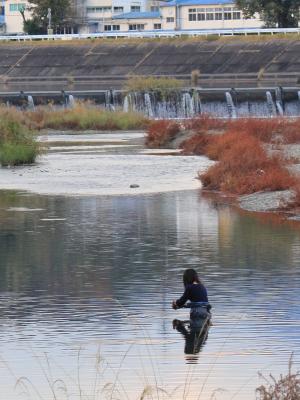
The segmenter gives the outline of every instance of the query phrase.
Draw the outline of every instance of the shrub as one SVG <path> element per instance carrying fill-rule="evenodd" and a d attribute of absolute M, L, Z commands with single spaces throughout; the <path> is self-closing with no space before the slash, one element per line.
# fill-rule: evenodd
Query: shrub
<path fill-rule="evenodd" d="M 34 163 L 38 154 L 38 147 L 37 143 L 31 142 L 33 143 L 20 143 L 22 144 L 8 142 L 1 145 L 0 148 L 0 162 L 2 166 L 20 165 L 25 164 L 30 164 Z"/>
<path fill-rule="evenodd" d="M 292 177 L 288 170 L 281 166 L 281 161 L 277 158 L 269 158 L 261 145 L 259 140 L 249 135 L 243 135 L 242 140 L 239 140 L 239 134 L 236 134 L 236 141 L 232 133 L 231 140 L 229 147 L 224 150 L 222 154 L 218 154 L 220 161 L 209 169 L 204 173 L 200 175 L 204 187 L 214 190 L 219 190 L 239 195 L 252 193 L 263 190 L 265 191 L 282 190 L 290 188 L 295 182 L 295 178 Z"/>
<path fill-rule="evenodd" d="M 153 148 L 156 147 L 162 147 L 168 145 L 171 140 L 173 140 L 180 131 L 180 125 L 175 122 L 167 120 L 160 120 L 158 121 L 154 121 L 150 123 L 147 130 L 146 145 Z"/>
<path fill-rule="evenodd" d="M 0 109 L 0 165 L 5 166 L 10 165 L 29 164 L 34 162 L 39 152 L 39 146 L 34 138 L 33 131 L 25 126 L 24 116 L 21 112 L 14 109 Z"/>
<path fill-rule="evenodd" d="M 164 77 L 154 77 L 150 76 L 146 77 L 144 76 L 135 76 L 128 79 L 125 85 L 124 89 L 128 92 L 136 92 L 151 91 L 153 90 L 161 92 L 163 94 L 165 94 L 175 90 L 178 90 L 182 88 L 183 84 L 180 80 L 174 78 Z"/>
<path fill-rule="evenodd" d="M 203 133 L 199 133 L 199 134 L 194 135 L 190 138 L 182 142 L 180 146 L 183 151 L 184 154 L 190 154 L 201 155 L 206 154 L 207 147 L 208 147 L 211 142 L 211 137 L 207 134 Z"/>
<path fill-rule="evenodd" d="M 208 114 L 201 114 L 201 115 L 189 120 L 185 121 L 184 122 L 184 128 L 187 130 L 191 130 L 195 132 L 196 133 L 205 133 L 209 131 L 224 131 L 228 123 L 228 121 L 216 118 L 213 117 Z"/>
<path fill-rule="evenodd" d="M 292 372 L 292 359 L 291 357 L 289 364 L 288 373 L 286 376 L 282 375 L 277 379 L 271 375 L 267 378 L 260 374 L 260 377 L 263 378 L 266 383 L 265 385 L 261 385 L 256 391 L 260 400 L 298 400 L 300 397 L 300 372 Z"/>

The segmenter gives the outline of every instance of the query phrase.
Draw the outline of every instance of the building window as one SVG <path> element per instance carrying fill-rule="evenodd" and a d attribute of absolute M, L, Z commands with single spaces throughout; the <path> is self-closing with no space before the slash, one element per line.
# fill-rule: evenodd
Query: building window
<path fill-rule="evenodd" d="M 242 19 L 241 18 L 241 12 L 239 11 L 233 11 L 233 19 L 238 20 Z"/>
<path fill-rule="evenodd" d="M 155 23 L 154 26 L 154 30 L 160 30 L 162 28 L 161 23 Z"/>
<path fill-rule="evenodd" d="M 112 10 L 111 7 L 105 6 L 103 7 L 87 7 L 87 13 L 99 13 L 110 12 Z"/>
<path fill-rule="evenodd" d="M 24 11 L 26 7 L 24 3 L 18 3 L 14 4 L 10 4 L 9 7 L 10 12 L 17 12 Z"/>
<path fill-rule="evenodd" d="M 190 9 L 188 10 L 189 16 L 189 21 L 196 21 L 197 19 L 196 9 Z"/>
<path fill-rule="evenodd" d="M 123 13 L 124 9 L 123 7 L 114 7 L 113 9 L 114 13 Z"/>
<path fill-rule="evenodd" d="M 129 26 L 129 30 L 131 31 L 135 31 L 138 30 L 136 31 L 144 30 L 145 26 L 144 24 L 130 24 Z"/>
<path fill-rule="evenodd" d="M 104 31 L 119 31 L 120 29 L 120 25 L 104 25 Z"/>
<path fill-rule="evenodd" d="M 150 10 L 152 11 L 150 12 L 158 12 L 159 10 L 159 6 L 151 6 Z"/>
<path fill-rule="evenodd" d="M 174 17 L 167 17 L 166 20 L 167 23 L 174 23 Z"/>
<path fill-rule="evenodd" d="M 222 9 L 216 8 L 215 11 L 215 20 L 223 20 L 223 14 Z"/>
<path fill-rule="evenodd" d="M 140 12 L 140 6 L 132 5 L 131 8 L 131 12 Z"/>
<path fill-rule="evenodd" d="M 206 20 L 214 20 L 214 13 L 215 9 L 213 8 L 207 8 L 206 11 Z"/>

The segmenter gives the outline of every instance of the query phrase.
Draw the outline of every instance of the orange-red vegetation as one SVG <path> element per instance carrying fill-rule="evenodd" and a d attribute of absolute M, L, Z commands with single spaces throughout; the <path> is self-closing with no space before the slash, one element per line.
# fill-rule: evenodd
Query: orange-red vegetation
<path fill-rule="evenodd" d="M 175 138 L 180 131 L 180 125 L 176 122 L 168 120 L 157 120 L 159 121 L 154 121 L 150 123 L 147 129 L 146 145 L 152 148 L 163 147 L 167 145 L 171 140 Z"/>
<path fill-rule="evenodd" d="M 233 130 L 248 134 L 256 137 L 263 142 L 268 143 L 281 143 L 283 144 L 300 142 L 300 118 L 287 120 L 283 118 L 261 119 L 254 119 L 244 118 L 246 119 L 241 119 L 230 121 L 227 126 L 227 131 Z"/>
<path fill-rule="evenodd" d="M 279 158 L 269 158 L 258 139 L 250 135 L 235 133 L 232 132 L 224 135 L 223 142 L 226 144 L 224 148 L 219 147 L 220 152 L 216 152 L 216 158 L 220 161 L 203 173 L 200 177 L 204 187 L 213 190 L 218 190 L 238 195 L 253 193 L 259 191 L 268 191 L 289 189 L 295 183 L 295 179 L 281 164 Z M 220 138 L 214 139 L 220 142 L 221 142 Z M 213 149 L 213 140 L 210 145 Z"/>
<path fill-rule="evenodd" d="M 223 119 L 215 118 L 208 114 L 202 114 L 192 119 L 183 122 L 184 128 L 184 129 L 192 131 L 196 133 L 204 133 L 208 131 L 224 131 L 228 123 L 228 121 Z"/>
<path fill-rule="evenodd" d="M 206 149 L 209 144 L 211 140 L 211 136 L 209 134 L 203 133 L 202 134 L 198 133 L 186 140 L 181 143 L 180 147 L 183 151 L 184 154 L 190 154 L 201 155 L 206 154 Z"/>

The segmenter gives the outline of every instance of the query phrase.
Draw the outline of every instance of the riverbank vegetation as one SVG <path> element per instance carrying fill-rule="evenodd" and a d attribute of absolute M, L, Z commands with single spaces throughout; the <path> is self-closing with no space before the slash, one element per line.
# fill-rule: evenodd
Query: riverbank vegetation
<path fill-rule="evenodd" d="M 78 104 L 74 108 L 64 109 L 66 108 L 42 107 L 38 107 L 33 111 L 27 111 L 14 108 L 0 107 L 0 164 L 3 166 L 27 164 L 33 163 L 40 151 L 40 145 L 35 141 L 36 132 L 43 129 L 70 130 L 128 130 L 145 129 L 149 121 L 141 114 L 133 112 L 112 112 L 100 109 L 88 104 Z"/>
<path fill-rule="evenodd" d="M 142 76 L 133 76 L 128 79 L 125 84 L 124 89 L 128 92 L 144 92 L 155 91 L 159 92 L 163 95 L 175 91 L 183 87 L 183 82 L 175 78 L 164 77 Z"/>
<path fill-rule="evenodd" d="M 218 162 L 199 176 L 205 189 L 219 191 L 236 196 L 264 191 L 274 191 L 293 190 L 294 196 L 293 200 L 283 206 L 287 208 L 300 207 L 300 176 L 292 172 L 293 164 L 300 164 L 300 160 L 291 157 L 283 151 L 285 145 L 300 143 L 300 119 L 287 120 L 278 118 L 272 119 L 253 119 L 223 120 L 204 115 L 189 121 L 178 123 L 170 129 L 166 129 L 164 121 L 152 122 L 148 128 L 147 143 L 149 147 L 157 146 L 165 146 L 174 140 L 174 131 L 180 132 L 175 137 L 187 137 L 179 144 L 184 154 L 204 155 Z"/>
<path fill-rule="evenodd" d="M 26 126 L 20 113 L 16 113 L 12 110 L 0 109 L 0 164 L 3 166 L 7 166 L 27 164 L 33 163 L 39 153 L 39 146 L 35 139 L 33 130 Z"/>
<path fill-rule="evenodd" d="M 84 104 L 79 103 L 75 107 L 67 109 L 63 108 L 57 109 L 52 109 L 48 107 L 39 107 L 34 111 L 28 111 L 24 113 L 26 123 L 40 130 L 43 129 L 59 129 L 66 130 L 70 129 L 75 130 L 127 130 L 144 129 L 147 124 L 147 119 L 141 114 L 133 112 L 123 112 L 119 111 L 113 112 L 108 111 Z"/>

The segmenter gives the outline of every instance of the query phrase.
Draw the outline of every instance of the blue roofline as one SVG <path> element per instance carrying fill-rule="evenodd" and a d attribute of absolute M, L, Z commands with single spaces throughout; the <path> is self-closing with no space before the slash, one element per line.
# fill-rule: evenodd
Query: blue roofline
<path fill-rule="evenodd" d="M 170 1 L 160 5 L 160 7 L 173 7 L 177 5 L 177 6 L 192 5 L 215 5 L 217 6 L 227 4 L 234 4 L 234 1 L 232 0 L 172 0 Z"/>
<path fill-rule="evenodd" d="M 154 11 L 156 12 L 130 12 L 117 15 L 112 17 L 112 19 L 149 19 L 160 18 L 161 16 L 161 15 L 159 11 Z"/>

